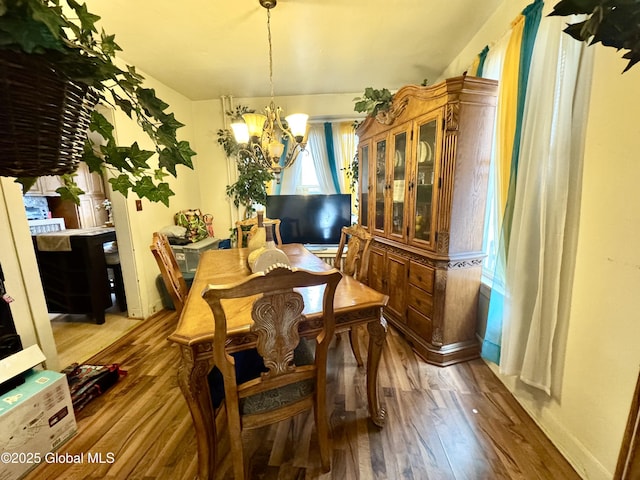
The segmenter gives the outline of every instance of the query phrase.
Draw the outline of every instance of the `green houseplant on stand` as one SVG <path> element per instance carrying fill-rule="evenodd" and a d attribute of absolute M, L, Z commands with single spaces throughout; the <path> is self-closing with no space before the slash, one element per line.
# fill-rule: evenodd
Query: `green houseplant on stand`
<path fill-rule="evenodd" d="M 217 133 L 218 143 L 223 149 L 227 157 L 234 160 L 238 175 L 234 183 L 226 186 L 226 194 L 233 202 L 236 208 L 243 208 L 244 212 L 239 216 L 243 218 L 250 218 L 255 211 L 254 205 L 258 204 L 265 205 L 267 197 L 267 185 L 275 178 L 272 172 L 253 161 L 246 152 L 239 147 L 230 129 L 219 129 Z M 246 113 L 254 113 L 247 106 L 238 105 L 234 110 L 225 112 L 227 116 L 234 120 Z M 230 232 L 232 241 L 236 240 L 236 229 L 232 227 Z"/>
<path fill-rule="evenodd" d="M 0 175 L 14 177 L 22 184 L 25 192 L 41 175 L 61 175 L 66 185 L 57 190 L 62 197 L 76 201 L 82 192 L 74 182 L 73 175 L 82 160 L 92 172 L 112 171 L 113 175 L 109 180 L 112 188 L 126 196 L 131 190 L 139 197 L 168 205 L 169 199 L 174 194 L 164 179 L 168 176 L 177 176 L 177 165 L 193 168 L 191 157 L 195 155 L 188 142 L 177 140 L 176 130 L 184 125 L 176 120 L 173 114 L 165 112 L 168 105 L 157 97 L 154 90 L 143 86 L 144 78 L 131 65 L 121 69 L 115 63 L 115 53 L 120 50 L 113 36 L 97 30 L 95 25 L 99 17 L 88 12 L 86 5 L 72 0 L 53 0 L 0 0 L 0 129 L 4 137 L 0 143 Z M 116 145 L 113 125 L 93 107 L 99 101 L 122 111 L 137 122 L 153 142 L 155 150 L 142 150 L 136 142 L 129 146 Z M 104 137 L 104 145 L 97 146 L 89 137 L 87 129 Z M 148 162 L 157 154 L 157 167 Z"/>

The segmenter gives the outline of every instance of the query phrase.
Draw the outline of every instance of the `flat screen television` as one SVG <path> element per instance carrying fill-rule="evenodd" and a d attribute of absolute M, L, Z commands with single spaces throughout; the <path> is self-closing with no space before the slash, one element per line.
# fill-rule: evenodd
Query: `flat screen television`
<path fill-rule="evenodd" d="M 268 195 L 266 203 L 266 217 L 271 218 L 279 218 L 281 222 L 280 230 L 283 243 L 298 243 L 314 245 L 324 245 L 339 244 L 342 227 L 351 225 L 351 194 L 330 194 L 328 195 Z"/>

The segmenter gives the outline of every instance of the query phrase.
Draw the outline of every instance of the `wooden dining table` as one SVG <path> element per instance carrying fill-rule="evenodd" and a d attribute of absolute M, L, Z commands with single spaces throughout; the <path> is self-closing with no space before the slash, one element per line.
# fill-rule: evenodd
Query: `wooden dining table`
<path fill-rule="evenodd" d="M 198 453 L 198 478 L 203 479 L 213 478 L 216 458 L 216 426 L 207 377 L 214 365 L 213 352 L 214 319 L 210 308 L 201 295 L 209 284 L 222 285 L 242 280 L 251 274 L 247 261 L 249 250 L 244 249 L 206 250 L 201 256 L 193 282 L 175 331 L 168 339 L 181 347 L 181 361 L 178 371 L 178 381 L 191 413 L 196 433 Z M 382 309 L 387 303 L 389 297 L 344 274 L 337 288 L 334 299 L 334 308 L 337 332 L 356 326 L 366 324 L 369 335 L 368 355 L 366 368 L 368 409 L 372 422 L 380 428 L 385 423 L 385 411 L 380 404 L 377 381 L 380 358 L 387 331 L 386 322 L 382 316 Z M 227 349 L 229 353 L 255 347 L 257 337 L 251 330 L 250 299 L 246 299 L 248 308 L 239 310 L 243 313 L 228 319 L 228 340 Z M 321 329 L 322 287 L 299 288 L 304 300 L 304 317 L 299 326 L 300 335 L 307 337 L 315 336 Z M 333 268 L 299 244 L 285 244 L 280 247 L 287 254 L 292 266 L 313 271 L 324 271 Z"/>

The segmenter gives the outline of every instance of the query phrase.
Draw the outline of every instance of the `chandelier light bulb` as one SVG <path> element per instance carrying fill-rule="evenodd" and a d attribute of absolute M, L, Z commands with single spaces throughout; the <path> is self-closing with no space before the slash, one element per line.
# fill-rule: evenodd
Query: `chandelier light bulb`
<path fill-rule="evenodd" d="M 273 141 L 268 144 L 268 149 L 269 157 L 273 159 L 279 159 L 282 154 L 284 150 L 284 144 L 276 140 Z"/>
<path fill-rule="evenodd" d="M 262 137 L 264 126 L 267 118 L 264 114 L 249 113 L 242 115 L 242 116 L 247 126 L 249 134 L 252 140 L 258 139 Z"/>
<path fill-rule="evenodd" d="M 293 136 L 298 143 L 302 142 L 306 134 L 308 115 L 301 113 L 286 115 L 285 119 Z"/>
<path fill-rule="evenodd" d="M 233 132 L 235 140 L 239 144 L 248 144 L 250 139 L 250 135 L 248 127 L 245 122 L 235 122 L 231 124 L 231 128 Z"/>

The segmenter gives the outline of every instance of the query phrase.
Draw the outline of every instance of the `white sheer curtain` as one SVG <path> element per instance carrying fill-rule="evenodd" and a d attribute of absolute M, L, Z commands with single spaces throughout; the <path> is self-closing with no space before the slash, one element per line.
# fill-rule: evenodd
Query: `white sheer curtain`
<path fill-rule="evenodd" d="M 309 130 L 307 147 L 310 151 L 313 158 L 320 189 L 324 194 L 333 194 L 337 193 L 332 177 L 330 168 L 328 162 L 328 156 L 323 124 L 311 124 Z"/>
<path fill-rule="evenodd" d="M 337 165 L 338 178 L 340 185 L 340 193 L 351 193 L 350 188 L 349 181 L 345 173 L 354 157 L 357 149 L 355 133 L 353 127 L 353 122 L 337 122 L 332 124 L 333 140 Z"/>
<path fill-rule="evenodd" d="M 310 155 L 313 160 L 313 164 L 315 168 L 320 190 L 325 194 L 333 194 L 337 193 L 331 174 L 328 162 L 328 156 L 325 139 L 324 128 L 322 124 L 310 124 L 306 150 L 300 153 L 298 158 L 291 167 L 284 169 L 281 175 L 281 185 L 279 193 L 283 195 L 300 193 L 296 190 L 300 183 L 302 176 L 302 167 L 304 163 L 301 158 L 305 155 Z"/>
<path fill-rule="evenodd" d="M 275 190 L 275 194 L 288 195 L 296 194 L 296 189 L 301 177 L 301 170 L 303 162 L 301 160 L 303 155 L 308 155 L 309 153 L 305 151 L 302 151 L 292 166 L 281 171 L 281 182 L 280 189 Z"/>
<path fill-rule="evenodd" d="M 495 279 L 497 253 L 499 237 L 500 219 L 501 214 L 497 194 L 498 177 L 499 170 L 496 166 L 496 159 L 500 157 L 499 150 L 503 142 L 499 141 L 498 134 L 498 114 L 494 122 L 494 134 L 488 183 L 487 204 L 485 219 L 485 229 L 483 241 L 484 251 L 487 255 L 483 264 L 483 278 L 490 286 L 494 285 L 494 280 L 498 282 L 497 288 L 502 288 L 503 278 Z M 490 48 L 485 60 L 481 77 L 496 80 L 500 80 L 502 73 L 506 50 L 510 41 L 512 30 L 510 29 L 505 35 Z"/>
<path fill-rule="evenodd" d="M 559 354 L 554 348 L 564 348 L 565 342 L 559 341 L 558 333 L 566 328 L 575 258 L 582 176 L 583 150 L 592 66 L 592 49 L 562 32 L 566 19 L 559 17 L 545 17 L 541 21 L 535 44 L 523 121 L 523 130 L 512 228 L 506 271 L 507 298 L 505 304 L 500 371 L 506 374 L 519 374 L 521 380 L 550 394 L 552 382 L 552 359 Z"/>

